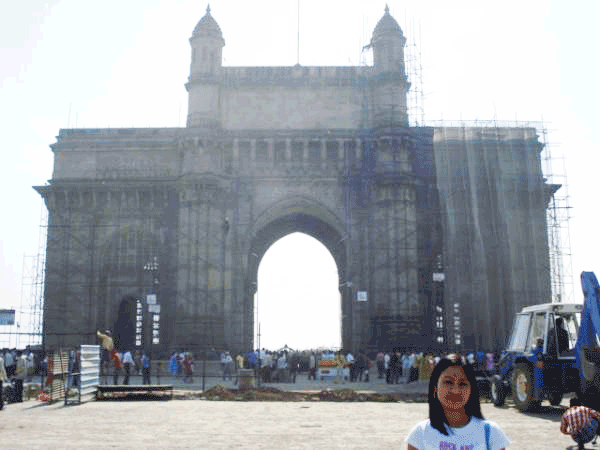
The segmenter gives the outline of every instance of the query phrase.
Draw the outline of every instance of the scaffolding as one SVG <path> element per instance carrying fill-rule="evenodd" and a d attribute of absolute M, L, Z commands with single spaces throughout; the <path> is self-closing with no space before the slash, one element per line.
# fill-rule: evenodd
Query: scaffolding
<path fill-rule="evenodd" d="M 406 30 L 407 40 L 405 47 L 405 68 L 407 77 L 410 84 L 407 101 L 407 112 L 410 127 L 416 127 L 423 126 L 425 120 L 424 103 L 424 98 L 421 57 L 420 48 L 420 23 L 418 26 L 418 31 L 413 17 L 408 27 L 405 17 L 405 24 L 404 29 Z"/>
<path fill-rule="evenodd" d="M 552 303 L 575 302 L 572 270 L 569 221 L 570 221 L 570 211 L 568 187 L 565 166 L 563 157 L 558 158 L 552 155 L 552 145 L 547 139 L 548 131 L 543 121 L 538 128 L 540 144 L 542 145 L 542 168 L 546 183 L 552 187 L 553 194 L 549 196 L 547 208 L 547 219 L 549 250 L 550 269 L 552 284 Z"/>
<path fill-rule="evenodd" d="M 524 241 L 517 240 L 518 250 L 512 251 L 503 244 L 506 239 L 513 240 L 502 228 L 491 226 L 484 240 L 484 248 L 479 250 L 479 258 L 488 259 L 491 267 L 496 267 L 503 261 L 510 264 L 504 269 L 516 275 L 528 272 L 528 276 L 504 286 L 492 277 L 482 278 L 480 285 L 490 286 L 493 292 L 502 294 L 503 289 L 513 300 L 513 304 L 499 307 L 494 313 L 501 323 L 507 322 L 515 311 L 534 303 L 563 302 L 573 302 L 573 288 L 569 229 L 570 209 L 564 164 L 551 153 L 552 146 L 547 143 L 547 130 L 544 122 L 490 121 L 441 121 L 428 121 L 428 126 L 439 128 L 442 138 L 438 145 L 441 155 L 454 160 L 461 156 L 454 147 L 462 142 L 473 152 L 479 149 L 484 166 L 480 168 L 473 163 L 470 178 L 471 188 L 481 192 L 482 198 L 489 198 L 488 203 L 495 201 L 496 192 L 501 188 L 505 203 L 522 215 L 535 214 L 528 220 L 534 220 L 541 225 L 519 231 L 514 227 L 511 235 L 529 236 Z M 479 323 L 481 318 L 474 316 L 476 306 L 472 305 L 465 311 L 449 312 L 452 308 L 448 305 L 450 332 L 453 324 L 460 328 L 463 323 L 455 323 L 467 317 L 474 323 Z M 490 175 L 488 165 L 502 154 L 506 168 L 503 174 Z M 446 190 L 448 201 L 458 204 L 467 204 L 469 199 L 455 200 L 462 187 L 449 185 Z M 543 184 L 532 195 L 531 186 L 541 185 L 534 179 L 543 176 Z M 450 335 L 450 341 L 463 342 L 463 337 L 454 329 L 454 338 Z M 522 138 L 513 139 L 511 135 L 520 129 L 525 131 Z M 470 219 L 462 225 L 468 227 L 479 227 Z M 528 152 L 531 156 L 523 160 L 525 147 L 532 148 Z M 446 176 L 451 176 L 457 171 L 448 166 Z M 547 251 L 538 239 L 543 237 L 547 243 Z M 496 224 L 500 222 L 492 216 L 489 223 Z M 481 311 L 489 311 L 492 305 L 488 305 Z M 489 240 L 496 235 L 497 244 Z M 461 138 L 469 132 L 469 140 Z M 468 237 L 466 245 L 475 241 Z M 491 255 L 499 255 L 497 262 Z M 477 178 L 480 172 L 486 176 Z M 502 343 L 493 341 L 494 346 Z M 511 183 L 518 190 L 514 192 Z M 494 214 L 495 209 L 491 209 L 489 213 Z M 497 180 L 498 186 L 491 182 Z"/>
<path fill-rule="evenodd" d="M 15 311 L 15 324 L 10 326 L 9 330 L 1 335 L 2 347 L 23 349 L 29 346 L 42 345 L 43 307 L 46 249 L 47 226 L 48 216 L 46 207 L 43 201 L 41 203 L 40 222 L 37 245 L 37 252 L 33 255 L 25 255 L 23 259 L 20 299 L 20 305 Z"/>

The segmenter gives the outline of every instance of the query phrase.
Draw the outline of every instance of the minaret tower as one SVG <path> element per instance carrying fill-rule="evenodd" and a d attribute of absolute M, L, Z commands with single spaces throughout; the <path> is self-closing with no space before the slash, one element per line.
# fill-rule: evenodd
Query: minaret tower
<path fill-rule="evenodd" d="M 374 61 L 374 72 L 375 96 L 374 103 L 375 109 L 373 118 L 375 127 L 404 127 L 408 125 L 407 102 L 407 94 L 410 84 L 406 78 L 404 55 L 404 47 L 406 40 L 396 20 L 390 15 L 388 6 L 386 4 L 385 13 L 375 27 L 370 45 L 373 49 Z"/>
<path fill-rule="evenodd" d="M 194 128 L 220 128 L 219 105 L 218 100 L 219 78 L 222 67 L 222 49 L 225 44 L 220 28 L 210 13 L 210 6 L 207 6 L 206 13 L 196 26 L 190 39 L 192 53 L 190 76 L 186 88 L 189 93 L 189 101 L 187 123 L 187 127 Z"/>

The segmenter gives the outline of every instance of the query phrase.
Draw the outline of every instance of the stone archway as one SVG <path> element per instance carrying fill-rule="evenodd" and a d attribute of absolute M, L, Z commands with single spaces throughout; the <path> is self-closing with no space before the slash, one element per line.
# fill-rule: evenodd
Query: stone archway
<path fill-rule="evenodd" d="M 342 347 L 351 348 L 358 332 L 356 312 L 353 310 L 351 290 L 346 289 L 349 272 L 349 259 L 343 223 L 334 213 L 316 202 L 309 199 L 296 197 L 266 210 L 255 222 L 246 253 L 246 264 L 244 280 L 244 290 L 242 328 L 244 333 L 241 337 L 246 348 L 251 348 L 255 345 L 253 336 L 254 324 L 254 298 L 257 288 L 258 267 L 262 258 L 271 245 L 280 239 L 294 232 L 300 232 L 315 238 L 325 246 L 331 254 L 337 266 L 341 298 L 342 324 Z"/>

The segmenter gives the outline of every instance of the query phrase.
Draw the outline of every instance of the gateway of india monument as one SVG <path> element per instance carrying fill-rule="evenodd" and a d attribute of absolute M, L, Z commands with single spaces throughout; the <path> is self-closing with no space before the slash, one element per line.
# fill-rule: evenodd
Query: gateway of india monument
<path fill-rule="evenodd" d="M 389 348 L 491 350 L 500 348 L 509 333 L 514 313 L 525 305 L 549 302 L 551 293 L 546 207 L 559 186 L 546 184 L 540 167 L 542 146 L 533 127 L 409 127 L 407 97 L 410 88 L 405 65 L 405 35 L 387 8 L 372 33 L 373 66 L 226 67 L 221 64 L 225 35 L 208 9 L 191 34 L 190 74 L 185 87 L 190 95 L 186 128 L 61 129 L 53 145 L 54 171 L 48 185 L 36 187 L 49 211 L 42 339 L 47 350 L 96 342 L 95 330 L 113 329 L 117 346 L 165 353 L 183 348 L 193 352 L 209 349 L 239 351 L 255 348 L 253 311 L 259 261 L 274 242 L 295 231 L 318 239 L 331 253 L 338 267 L 342 317 L 342 347 L 355 352 Z"/>

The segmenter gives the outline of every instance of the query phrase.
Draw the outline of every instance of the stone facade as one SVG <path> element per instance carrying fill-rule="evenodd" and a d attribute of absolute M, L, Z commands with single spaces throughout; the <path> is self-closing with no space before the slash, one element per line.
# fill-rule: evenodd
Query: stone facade
<path fill-rule="evenodd" d="M 131 326 L 144 327 L 145 341 L 136 344 L 147 347 L 152 333 L 159 340 L 154 348 L 165 351 L 182 348 L 246 350 L 253 347 L 253 304 L 259 260 L 276 240 L 296 230 L 317 238 L 331 251 L 338 268 L 342 308 L 342 346 L 354 350 L 395 346 L 416 347 L 459 345 L 490 349 L 500 345 L 510 326 L 513 312 L 522 305 L 547 301 L 550 296 L 545 206 L 552 189 L 542 179 L 537 138 L 534 129 L 409 128 L 405 96 L 409 88 L 404 67 L 402 31 L 387 10 L 373 32 L 374 67 L 221 67 L 222 32 L 208 10 L 193 32 L 187 127 L 151 129 L 62 129 L 52 149 L 56 157 L 52 182 L 36 188 L 45 199 L 49 212 L 44 318 L 44 344 L 49 348 L 95 341 L 95 329 L 113 328 L 123 304 Z M 161 315 L 136 325 L 135 301 L 152 291 L 157 294 Z M 136 345 L 131 329 L 115 330 L 123 347 Z M 433 281 L 433 274 L 444 270 L 445 282 Z M 358 292 L 367 292 L 367 302 L 358 301 Z"/>

